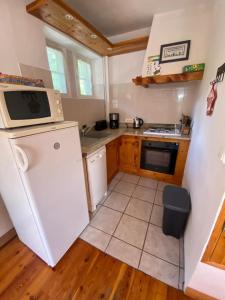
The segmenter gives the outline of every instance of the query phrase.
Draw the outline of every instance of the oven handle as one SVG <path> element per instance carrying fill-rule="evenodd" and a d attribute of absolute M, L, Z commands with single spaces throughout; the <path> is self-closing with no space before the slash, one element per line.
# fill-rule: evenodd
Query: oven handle
<path fill-rule="evenodd" d="M 176 149 L 168 149 L 157 147 L 148 147 L 144 146 L 143 148 L 142 146 L 142 150 L 147 150 L 145 149 L 152 150 L 158 150 L 162 152 L 171 152 L 175 150 Z"/>

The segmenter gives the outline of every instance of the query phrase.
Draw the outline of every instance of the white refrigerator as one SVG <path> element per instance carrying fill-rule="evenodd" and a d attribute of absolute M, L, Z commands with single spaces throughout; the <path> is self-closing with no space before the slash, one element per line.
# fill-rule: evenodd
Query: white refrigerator
<path fill-rule="evenodd" d="M 74 242 L 89 222 L 82 158 L 78 126 L 76 122 L 64 122 L 60 123 L 43 125 L 11 130 L 0 130 L 0 192 L 16 230 L 20 240 L 30 248 L 50 266 L 55 266 L 60 259 Z"/>

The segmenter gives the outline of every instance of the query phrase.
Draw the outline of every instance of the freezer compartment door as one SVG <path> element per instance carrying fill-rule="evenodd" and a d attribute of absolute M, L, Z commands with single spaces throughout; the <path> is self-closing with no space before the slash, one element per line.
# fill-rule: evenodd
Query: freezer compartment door
<path fill-rule="evenodd" d="M 29 199 L 32 210 L 49 257 L 48 264 L 54 266 L 69 248 L 83 230 L 89 221 L 83 169 L 82 158 L 79 135 L 77 126 L 64 129 L 56 130 L 11 140 L 12 147 L 24 186 Z"/>

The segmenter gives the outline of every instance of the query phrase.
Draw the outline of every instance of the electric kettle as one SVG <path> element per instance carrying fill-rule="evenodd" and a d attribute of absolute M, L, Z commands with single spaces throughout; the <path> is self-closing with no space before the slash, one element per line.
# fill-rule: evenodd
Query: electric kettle
<path fill-rule="evenodd" d="M 133 128 L 136 129 L 140 128 L 144 123 L 143 119 L 136 117 L 133 119 Z"/>

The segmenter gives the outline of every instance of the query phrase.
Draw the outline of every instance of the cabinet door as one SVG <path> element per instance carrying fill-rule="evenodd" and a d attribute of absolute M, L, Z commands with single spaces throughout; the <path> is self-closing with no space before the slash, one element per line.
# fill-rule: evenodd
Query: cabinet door
<path fill-rule="evenodd" d="M 225 269 L 225 200 L 219 215 L 215 226 L 208 244 L 206 250 L 202 259 L 202 262 L 204 262 L 212 265 L 219 268 L 224 269 Z"/>
<path fill-rule="evenodd" d="M 116 139 L 106 145 L 106 149 L 107 165 L 107 179 L 108 185 L 119 170 L 119 156 L 118 152 L 119 146 L 119 139 Z"/>
<path fill-rule="evenodd" d="M 211 257 L 211 261 L 216 263 L 224 267 L 225 269 L 225 229 L 223 225 L 222 231 L 217 242 L 214 250 Z"/>
<path fill-rule="evenodd" d="M 122 136 L 121 139 L 120 143 L 119 154 L 120 170 L 126 172 L 133 173 L 137 173 L 137 172 L 139 168 L 140 161 L 139 148 L 139 138 L 135 136 Z"/>

